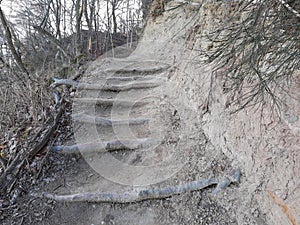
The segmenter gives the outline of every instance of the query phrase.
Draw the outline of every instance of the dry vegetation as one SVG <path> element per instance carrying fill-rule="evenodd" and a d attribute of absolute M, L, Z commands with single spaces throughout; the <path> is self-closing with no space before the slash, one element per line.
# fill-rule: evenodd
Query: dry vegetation
<path fill-rule="evenodd" d="M 300 20 L 300 2 L 296 0 L 287 0 L 289 1 L 277 0 L 264 1 L 256 0 L 242 0 L 242 1 L 230 3 L 230 14 L 227 19 L 210 37 L 215 43 L 216 49 L 211 52 L 209 60 L 218 62 L 218 66 L 214 69 L 216 74 L 223 77 L 223 84 L 224 92 L 231 93 L 232 97 L 232 103 L 238 105 L 238 110 L 250 106 L 264 105 L 267 99 L 271 99 L 276 110 L 280 109 L 281 100 L 278 96 L 281 92 L 286 91 L 293 80 L 293 73 L 300 68 L 300 28 L 299 24 Z"/>
<path fill-rule="evenodd" d="M 78 0 L 74 1 L 64 0 L 19 0 L 17 1 L 0 1 L 0 102 L 1 106 L 0 123 L 0 166 L 1 194 L 5 194 L 7 198 L 11 198 L 19 173 L 24 165 L 30 163 L 36 154 L 43 149 L 47 142 L 55 137 L 54 130 L 57 126 L 58 117 L 61 116 L 61 109 L 65 105 L 55 101 L 50 85 L 54 77 L 76 79 L 82 74 L 87 63 L 112 48 L 124 44 L 129 47 L 138 38 L 138 34 L 143 27 L 143 12 L 148 6 L 150 1 L 134 1 L 112 0 L 107 1 L 95 0 Z M 68 95 L 67 88 L 64 94 Z"/>

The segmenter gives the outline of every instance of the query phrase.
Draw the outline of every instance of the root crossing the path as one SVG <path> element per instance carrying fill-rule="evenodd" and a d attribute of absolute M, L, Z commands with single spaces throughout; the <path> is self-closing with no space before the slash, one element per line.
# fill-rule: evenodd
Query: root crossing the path
<path fill-rule="evenodd" d="M 213 193 L 218 194 L 232 183 L 237 183 L 240 181 L 241 173 L 240 169 L 235 169 L 227 176 L 220 180 L 213 178 L 190 182 L 186 184 L 167 187 L 159 189 L 143 189 L 141 190 L 135 189 L 121 193 L 90 192 L 84 192 L 75 194 L 63 195 L 53 194 L 45 192 L 43 193 L 32 193 L 32 196 L 52 199 L 57 201 L 78 202 L 102 202 L 123 203 L 127 203 L 136 202 L 153 199 L 161 199 L 169 197 L 173 195 L 181 194 L 187 192 L 201 190 L 208 187 L 213 185 L 217 185 Z"/>

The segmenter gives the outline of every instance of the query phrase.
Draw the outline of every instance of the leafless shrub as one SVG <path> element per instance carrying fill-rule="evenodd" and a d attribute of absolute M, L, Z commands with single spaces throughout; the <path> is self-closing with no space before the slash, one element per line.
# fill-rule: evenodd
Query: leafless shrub
<path fill-rule="evenodd" d="M 8 20 L 0 7 L 1 26 L 0 57 L 0 103 L 1 107 L 0 128 L 0 140 L 1 142 L 4 136 L 14 132 L 24 125 L 29 123 L 29 126 L 33 126 L 42 121 L 42 115 L 45 115 L 45 109 L 49 107 L 48 101 L 44 99 L 50 99 L 46 93 L 48 91 L 42 91 L 45 85 L 43 77 L 39 77 L 37 73 L 30 73 L 26 67 L 20 51 L 20 42 L 12 25 Z"/>
<path fill-rule="evenodd" d="M 136 41 L 138 32 L 141 27 L 143 16 L 150 1 L 98 0 L 18 0 L 14 1 L 0 1 L 0 98 L 0 144 L 5 134 L 18 129 L 23 126 L 32 126 L 43 123 L 51 111 L 51 106 L 54 101 L 49 86 L 53 76 L 67 78 L 81 71 L 80 66 L 88 60 L 94 59 L 109 49 L 126 43 L 130 47 L 131 42 Z"/>
<path fill-rule="evenodd" d="M 296 0 L 285 1 L 281 0 L 243 0 L 233 3 L 237 6 L 229 8 L 230 16 L 210 37 L 214 42 L 216 49 L 212 50 L 209 59 L 210 62 L 218 62 L 214 71 L 216 75 L 222 75 L 224 92 L 232 93 L 232 103 L 237 106 L 237 111 L 248 106 L 257 106 L 265 103 L 267 99 L 271 99 L 276 109 L 280 109 L 281 102 L 279 97 L 281 92 L 285 91 L 289 86 L 295 71 L 300 69 L 300 19 L 297 12 L 300 12 L 300 2 Z M 227 7 L 231 7 L 227 2 Z"/>

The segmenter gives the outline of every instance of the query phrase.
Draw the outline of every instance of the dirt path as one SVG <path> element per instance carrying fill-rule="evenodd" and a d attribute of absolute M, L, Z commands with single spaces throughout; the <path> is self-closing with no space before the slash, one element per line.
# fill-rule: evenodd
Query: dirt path
<path fill-rule="evenodd" d="M 182 71 L 185 58 L 182 57 L 189 28 L 191 28 L 195 19 L 193 9 L 183 9 L 175 15 L 169 11 L 165 17 L 149 21 L 143 37 L 136 50 L 128 58 L 109 58 L 99 59 L 92 63 L 77 87 L 72 112 L 73 120 L 74 139 L 56 149 L 60 151 L 50 153 L 37 185 L 31 188 L 31 192 L 39 193 L 46 192 L 64 195 L 87 192 L 123 193 L 138 188 L 161 188 L 209 178 L 222 178 L 231 172 L 233 163 L 218 149 L 213 147 L 201 128 L 201 118 L 185 96 L 187 92 L 179 89 L 178 81 L 172 78 Z M 143 224 L 152 225 L 181 224 L 214 225 L 226 224 L 261 225 L 265 224 L 263 215 L 257 213 L 255 206 L 244 203 L 243 194 L 239 189 L 239 185 L 231 185 L 218 196 L 212 194 L 214 186 L 198 191 L 188 192 L 162 199 L 141 201 L 136 203 L 116 204 L 118 203 L 58 202 L 44 198 L 36 198 L 26 194 L 20 199 L 18 204 L 9 209 L 14 215 L 13 219 L 3 218 L 3 224 L 71 224 L 85 225 L 97 224 L 138 225 Z M 188 15 L 181 17 L 184 12 Z M 242 177 L 241 183 L 246 178 Z"/>
<path fill-rule="evenodd" d="M 50 181 L 49 185 L 36 187 L 34 192 L 46 192 L 64 195 L 88 192 L 122 193 L 138 188 L 161 188 L 213 177 L 219 178 L 224 176 L 232 170 L 231 163 L 223 154 L 212 146 L 203 133 L 195 112 L 184 102 L 185 98 L 180 91 L 174 91 L 174 85 L 168 78 L 174 70 L 173 66 L 153 60 L 141 61 L 130 58 L 98 60 L 88 71 L 79 86 L 77 94 L 74 100 L 73 111 L 75 140 L 64 146 L 60 152 L 51 153 L 53 158 L 58 157 L 64 161 L 69 160 L 62 171 L 58 171 L 43 180 Z M 237 209 L 241 201 L 235 193 L 238 189 L 238 185 L 232 185 L 218 196 L 212 195 L 213 187 L 199 191 L 189 192 L 159 200 L 148 200 L 136 203 L 120 204 L 115 203 L 71 202 L 62 203 L 44 199 L 34 200 L 46 205 L 54 204 L 53 208 L 42 220 L 44 224 L 145 224 L 153 225 L 164 224 L 238 224 L 236 219 Z M 263 224 L 261 218 L 245 218 L 244 224 Z M 75 146 L 79 146 L 80 155 L 73 152 Z"/>

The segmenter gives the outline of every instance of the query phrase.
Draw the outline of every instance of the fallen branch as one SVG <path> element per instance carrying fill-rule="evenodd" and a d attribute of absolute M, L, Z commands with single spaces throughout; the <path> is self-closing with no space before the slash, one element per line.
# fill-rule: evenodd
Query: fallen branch
<path fill-rule="evenodd" d="M 46 122 L 42 129 L 37 133 L 29 145 L 32 148 L 25 148 L 20 151 L 16 156 L 13 161 L 9 164 L 0 178 L 0 192 L 5 193 L 8 188 L 11 189 L 12 184 L 17 180 L 19 172 L 24 167 L 27 160 L 31 160 L 34 156 L 42 150 L 48 142 L 51 136 L 56 129 L 59 121 L 63 113 L 63 108 L 62 106 L 58 108 L 55 118 L 49 118 Z"/>
<path fill-rule="evenodd" d="M 287 10 L 294 14 L 296 17 L 300 18 L 300 12 L 299 12 L 293 8 L 284 0 L 278 0 L 279 2 L 287 8 Z"/>
<path fill-rule="evenodd" d="M 35 197 L 42 197 L 59 201 L 76 202 L 103 202 L 126 203 L 137 202 L 152 199 L 163 199 L 175 195 L 193 191 L 201 190 L 208 187 L 214 185 L 218 185 L 212 193 L 216 195 L 220 193 L 227 187 L 232 183 L 237 183 L 240 181 L 241 173 L 242 172 L 238 169 L 232 171 L 230 175 L 225 177 L 221 180 L 214 178 L 209 179 L 205 179 L 198 181 L 190 182 L 186 184 L 173 186 L 159 189 L 148 189 L 140 190 L 136 189 L 122 193 L 114 193 L 92 192 L 88 192 L 66 195 L 61 195 L 53 194 L 45 192 L 40 194 L 38 193 L 32 193 L 31 195 Z"/>

